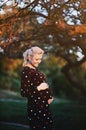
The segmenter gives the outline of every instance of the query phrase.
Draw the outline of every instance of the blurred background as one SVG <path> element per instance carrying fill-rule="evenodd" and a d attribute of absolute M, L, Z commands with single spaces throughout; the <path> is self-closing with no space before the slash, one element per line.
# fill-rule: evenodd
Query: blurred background
<path fill-rule="evenodd" d="M 86 1 L 84 0 L 24 0 L 0 0 L 0 130 L 24 130 L 29 129 L 29 123 L 27 117 L 27 99 L 21 96 L 20 90 L 21 86 L 20 81 L 21 83 L 21 75 L 23 60 L 22 53 L 27 49 L 32 46 L 38 46 L 42 48 L 45 52 L 43 57 L 43 61 L 41 63 L 38 68 L 46 75 L 48 84 L 52 90 L 54 97 L 55 98 L 53 102 L 50 106 L 52 113 L 56 129 L 65 130 L 84 130 L 86 127 L 86 16 L 85 18 L 86 12 Z"/>

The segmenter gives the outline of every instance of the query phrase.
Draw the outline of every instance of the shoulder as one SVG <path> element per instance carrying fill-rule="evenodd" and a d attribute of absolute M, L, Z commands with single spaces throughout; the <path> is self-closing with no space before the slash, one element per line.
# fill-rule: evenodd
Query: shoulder
<path fill-rule="evenodd" d="M 25 66 L 24 68 L 23 66 L 22 73 L 25 74 L 23 73 L 28 74 L 34 74 L 35 73 L 35 69 L 33 69 L 27 66 Z"/>

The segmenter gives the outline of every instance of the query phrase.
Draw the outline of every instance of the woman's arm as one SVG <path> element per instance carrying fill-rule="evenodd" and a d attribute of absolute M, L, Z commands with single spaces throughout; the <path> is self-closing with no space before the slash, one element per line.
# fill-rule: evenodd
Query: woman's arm
<path fill-rule="evenodd" d="M 48 85 L 47 83 L 41 83 L 37 88 L 38 91 L 44 90 L 50 87 Z"/>
<path fill-rule="evenodd" d="M 47 83 L 42 83 L 37 87 L 38 91 L 45 90 L 45 92 L 48 102 L 48 104 L 51 104 L 52 103 L 54 99 L 52 95 L 51 91 Z"/>

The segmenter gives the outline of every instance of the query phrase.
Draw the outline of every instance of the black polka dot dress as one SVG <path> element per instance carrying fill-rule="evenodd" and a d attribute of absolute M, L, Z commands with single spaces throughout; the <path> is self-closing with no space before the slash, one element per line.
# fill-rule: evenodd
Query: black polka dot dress
<path fill-rule="evenodd" d="M 50 88 L 43 90 L 39 91 L 37 90 L 37 86 L 44 82 L 46 82 L 46 78 L 44 74 L 42 73 L 37 69 L 33 69 L 26 66 L 27 67 L 24 67 L 22 71 L 21 84 L 21 95 L 27 97 L 28 101 L 28 115 L 29 123 L 31 130 L 53 130 L 53 122 L 51 113 L 49 108 L 48 99 L 52 99 L 52 96 Z"/>

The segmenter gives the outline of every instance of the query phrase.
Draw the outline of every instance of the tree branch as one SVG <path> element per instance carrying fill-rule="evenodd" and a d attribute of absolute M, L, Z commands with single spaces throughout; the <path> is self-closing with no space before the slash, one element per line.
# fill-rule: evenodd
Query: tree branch
<path fill-rule="evenodd" d="M 86 24 L 78 25 L 69 25 L 64 22 L 60 20 L 56 23 L 57 28 L 59 28 L 61 30 L 68 30 L 69 31 L 69 35 L 72 36 L 78 34 L 82 34 L 86 33 Z"/>

